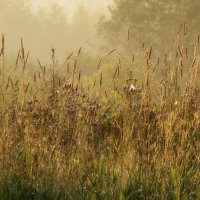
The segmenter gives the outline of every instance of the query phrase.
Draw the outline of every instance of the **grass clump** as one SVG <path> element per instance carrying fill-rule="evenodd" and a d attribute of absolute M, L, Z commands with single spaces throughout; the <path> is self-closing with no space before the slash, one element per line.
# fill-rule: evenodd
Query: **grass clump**
<path fill-rule="evenodd" d="M 96 64 L 98 69 L 92 80 L 81 76 L 77 65 L 80 52 L 69 57 L 64 64 L 65 72 L 60 75 L 57 70 L 57 63 L 54 49 L 52 49 L 52 62 L 49 67 L 43 66 L 38 59 L 38 69 L 30 76 L 28 66 L 28 54 L 24 51 L 23 41 L 12 73 L 6 75 L 5 70 L 7 66 L 4 59 L 4 50 L 1 56 L 3 74 L 1 74 L 0 107 L 0 155 L 1 159 L 0 166 L 0 199 L 4 200 L 13 199 L 118 199 L 122 200 L 135 199 L 200 199 L 199 158 L 200 115 L 199 78 L 199 46 L 197 42 L 194 54 L 188 55 L 187 48 L 179 40 L 164 61 L 152 54 L 152 47 L 145 49 L 143 48 L 138 60 L 131 58 L 131 66 L 128 60 L 117 59 L 117 67 L 111 68 L 109 73 L 114 72 L 110 78 L 105 74 L 106 66 L 111 65 L 105 61 L 102 67 L 100 62 Z M 122 68 L 124 63 L 129 66 L 127 70 Z M 112 51 L 106 55 L 106 59 L 114 52 Z"/>

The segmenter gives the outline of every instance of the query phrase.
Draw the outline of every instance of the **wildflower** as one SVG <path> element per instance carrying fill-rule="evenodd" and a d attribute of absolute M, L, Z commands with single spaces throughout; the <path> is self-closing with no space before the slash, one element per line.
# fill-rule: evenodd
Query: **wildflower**
<path fill-rule="evenodd" d="M 129 92 L 133 92 L 138 90 L 137 89 L 132 83 L 129 87 Z"/>

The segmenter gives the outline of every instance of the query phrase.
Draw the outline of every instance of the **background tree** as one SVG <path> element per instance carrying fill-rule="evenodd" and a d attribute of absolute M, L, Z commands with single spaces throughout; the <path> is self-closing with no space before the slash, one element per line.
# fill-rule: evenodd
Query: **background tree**
<path fill-rule="evenodd" d="M 134 42 L 131 43 L 137 46 L 143 42 L 149 45 L 151 44 L 159 50 L 165 52 L 172 38 L 178 29 L 181 24 L 187 24 L 190 31 L 190 38 L 195 38 L 199 29 L 199 25 L 200 15 L 198 11 L 200 4 L 200 0 L 192 0 L 194 1 L 186 0 L 139 0 L 114 0 L 113 5 L 109 7 L 110 17 L 109 19 L 104 18 L 100 21 L 99 26 L 99 33 L 101 34 L 108 44 L 117 45 L 121 47 L 126 48 L 127 42 L 127 35 L 126 33 L 129 26 L 130 28 L 130 38 L 134 39 Z"/>

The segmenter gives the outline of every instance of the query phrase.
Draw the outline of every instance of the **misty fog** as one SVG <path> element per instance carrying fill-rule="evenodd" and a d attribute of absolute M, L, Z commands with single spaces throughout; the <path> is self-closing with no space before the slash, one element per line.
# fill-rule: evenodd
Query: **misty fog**
<path fill-rule="evenodd" d="M 30 52 L 30 56 L 33 60 L 38 56 L 44 63 L 50 56 L 50 49 L 55 47 L 57 56 L 61 60 L 71 52 L 83 46 L 88 49 L 94 48 L 94 43 L 96 40 L 96 26 L 100 18 L 108 14 L 107 6 L 112 1 L 108 0 L 95 1 L 79 0 L 61 0 L 57 1 L 53 0 L 44 1 L 46 0 L 34 1 L 30 0 L 26 1 L 22 0 L 0 0 L 0 33 L 4 34 L 5 38 L 6 54 L 16 56 L 17 52 L 20 47 L 20 39 L 23 38 L 25 49 Z"/>
<path fill-rule="evenodd" d="M 62 62 L 72 52 L 77 50 L 81 47 L 86 51 L 97 55 L 102 53 L 106 54 L 111 50 L 117 48 L 118 51 L 121 47 L 130 53 L 140 51 L 143 43 L 145 47 L 153 46 L 157 51 L 157 55 L 165 53 L 173 46 L 175 40 L 179 29 L 184 29 L 184 41 L 188 43 L 189 47 L 193 47 L 196 41 L 199 28 L 198 24 L 199 20 L 198 8 L 199 4 L 198 0 L 192 1 L 183 0 L 181 1 L 167 1 L 161 0 L 157 1 L 151 0 L 152 1 L 143 0 L 139 1 L 123 0 L 34 0 L 0 0 L 0 33 L 4 34 L 5 40 L 6 54 L 16 56 L 18 50 L 20 46 L 20 39 L 23 38 L 25 49 L 30 52 L 31 59 L 40 58 L 41 62 L 46 62 L 50 57 L 50 51 L 53 47 L 56 51 L 56 56 Z M 107 45 L 108 48 L 98 51 Z"/>

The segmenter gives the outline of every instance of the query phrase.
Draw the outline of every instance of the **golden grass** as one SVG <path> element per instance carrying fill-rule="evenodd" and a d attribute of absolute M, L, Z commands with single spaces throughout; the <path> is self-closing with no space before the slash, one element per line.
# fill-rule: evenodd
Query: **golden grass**
<path fill-rule="evenodd" d="M 4 50 L 1 50 L 2 65 L 0 96 L 0 161 L 0 199 L 138 199 L 200 199 L 199 157 L 200 117 L 199 72 L 200 50 L 198 41 L 193 54 L 189 55 L 187 48 L 178 39 L 170 53 L 166 55 L 164 61 L 153 54 L 153 48 L 144 48 L 139 56 L 135 55 L 130 55 L 130 62 L 125 62 L 123 58 L 117 59 L 117 64 L 107 64 L 101 59 L 97 65 L 96 80 L 99 80 L 99 84 L 88 78 L 82 78 L 77 65 L 81 52 L 81 47 L 77 54 L 72 53 L 67 57 L 65 62 L 66 72 L 61 75 L 57 72 L 57 63 L 54 48 L 51 52 L 52 60 L 50 67 L 43 66 L 38 59 L 38 65 L 33 75 L 29 75 L 28 54 L 24 49 L 22 40 L 16 64 L 13 68 L 8 70 L 11 74 L 5 73 L 6 65 L 4 58 Z M 136 68 L 139 68 L 139 78 L 134 74 Z M 105 59 L 117 49 L 115 49 L 107 53 Z M 109 65 L 113 65 L 110 72 L 106 69 Z M 129 65 L 129 69 L 124 68 L 124 62 Z M 2 39 L 2 48 L 4 48 L 4 39 Z"/>

